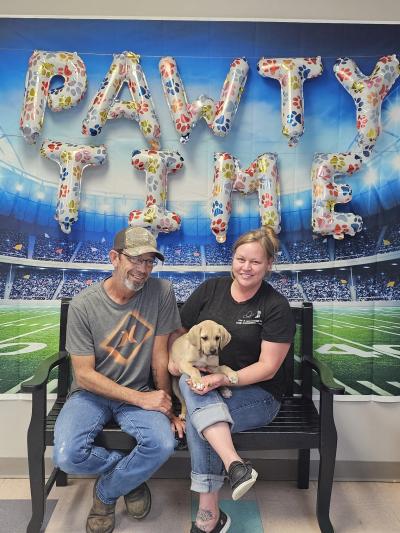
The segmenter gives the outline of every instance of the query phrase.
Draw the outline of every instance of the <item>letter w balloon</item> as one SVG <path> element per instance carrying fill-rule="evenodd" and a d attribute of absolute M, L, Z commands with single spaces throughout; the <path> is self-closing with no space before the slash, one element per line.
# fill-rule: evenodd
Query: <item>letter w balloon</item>
<path fill-rule="evenodd" d="M 245 58 L 235 58 L 231 64 L 220 95 L 220 99 L 218 103 L 206 95 L 201 95 L 192 103 L 188 103 L 183 83 L 180 77 L 175 59 L 169 56 L 161 59 L 159 65 L 164 94 L 168 104 L 175 129 L 180 136 L 180 142 L 185 143 L 189 140 L 190 132 L 200 118 L 204 118 L 211 131 L 218 136 L 226 136 L 229 132 L 234 118 L 246 83 L 249 66 Z"/>

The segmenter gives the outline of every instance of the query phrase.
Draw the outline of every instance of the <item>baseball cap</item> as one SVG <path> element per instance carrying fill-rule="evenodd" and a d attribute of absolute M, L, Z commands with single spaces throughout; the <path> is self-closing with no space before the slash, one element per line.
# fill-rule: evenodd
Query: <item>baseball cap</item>
<path fill-rule="evenodd" d="M 155 237 L 146 229 L 142 227 L 129 227 L 120 231 L 115 235 L 113 248 L 116 250 L 123 250 L 127 255 L 135 257 L 136 256 L 151 252 L 155 253 L 156 257 L 162 261 L 164 261 L 164 256 L 157 249 L 157 243 Z"/>

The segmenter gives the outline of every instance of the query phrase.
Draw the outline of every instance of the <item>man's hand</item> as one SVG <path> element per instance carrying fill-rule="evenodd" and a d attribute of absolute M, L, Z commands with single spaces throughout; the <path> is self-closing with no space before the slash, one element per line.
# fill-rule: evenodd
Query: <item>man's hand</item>
<path fill-rule="evenodd" d="M 168 416 L 171 410 L 172 406 L 172 401 L 170 396 L 163 390 L 157 390 L 155 391 L 143 392 L 141 398 L 139 407 L 140 407 L 146 410 L 152 410 L 161 412 Z"/>
<path fill-rule="evenodd" d="M 202 376 L 199 384 L 193 384 L 190 378 L 187 382 L 192 391 L 200 395 L 203 395 L 212 390 L 218 388 L 222 386 L 229 386 L 230 384 L 229 379 L 223 374 L 207 374 L 209 375 Z"/>
<path fill-rule="evenodd" d="M 173 414 L 170 417 L 171 424 L 171 428 L 174 433 L 177 432 L 180 439 L 182 439 L 184 435 L 185 429 L 185 421 L 182 420 L 178 417 Z"/>

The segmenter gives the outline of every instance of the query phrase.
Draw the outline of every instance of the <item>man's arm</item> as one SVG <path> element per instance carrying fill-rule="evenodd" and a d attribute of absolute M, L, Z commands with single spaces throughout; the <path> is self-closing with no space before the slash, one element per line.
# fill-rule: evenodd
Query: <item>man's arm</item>
<path fill-rule="evenodd" d="M 153 379 L 156 389 L 166 391 L 170 396 L 172 393 L 170 376 L 168 372 L 168 342 L 169 334 L 163 335 L 155 336 L 152 357 L 152 363 L 151 361 Z"/>
<path fill-rule="evenodd" d="M 147 410 L 152 410 L 159 411 L 167 415 L 170 412 L 172 404 L 170 395 L 165 389 L 161 390 L 146 392 L 141 392 L 118 384 L 95 370 L 95 356 L 72 355 L 71 357 L 76 381 L 79 387 L 93 393 L 115 400 L 131 404 Z"/>
<path fill-rule="evenodd" d="M 168 371 L 168 361 L 169 357 L 168 352 L 168 342 L 169 334 L 165 335 L 160 335 L 155 337 L 152 358 L 152 372 L 154 384 L 158 392 L 164 391 L 171 397 L 172 393 L 171 382 L 171 377 Z M 173 413 L 172 404 L 170 410 L 167 414 L 170 418 L 173 431 L 177 431 L 179 438 L 183 438 L 185 423 Z"/>

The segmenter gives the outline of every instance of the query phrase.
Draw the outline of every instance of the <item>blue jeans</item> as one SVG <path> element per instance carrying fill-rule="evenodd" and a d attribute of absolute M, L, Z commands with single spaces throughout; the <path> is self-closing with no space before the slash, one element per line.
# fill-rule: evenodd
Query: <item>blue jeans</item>
<path fill-rule="evenodd" d="M 121 495 L 126 494 L 150 478 L 155 471 L 170 457 L 174 450 L 175 440 L 168 417 L 160 412 L 145 410 L 135 406 L 105 398 L 87 391 L 80 390 L 72 394 L 63 407 L 57 419 L 55 429 L 53 462 L 64 472 L 72 474 L 100 474 L 97 486 L 97 495 L 104 503 L 113 504 Z M 123 431 L 136 439 L 137 444 L 129 454 L 119 451 L 111 451 L 93 444 L 95 437 L 112 417 Z"/>
<path fill-rule="evenodd" d="M 231 388 L 232 394 L 231 398 L 223 398 L 216 389 L 204 395 L 199 395 L 193 392 L 186 383 L 188 376 L 182 375 L 179 384 L 187 406 L 186 435 L 191 457 L 191 490 L 202 493 L 218 491 L 223 486 L 225 474 L 224 466 L 220 458 L 202 435 L 202 431 L 216 422 L 226 422 L 230 424 L 232 433 L 243 431 L 269 424 L 277 414 L 280 408 L 280 403 L 268 392 L 258 385 Z"/>

